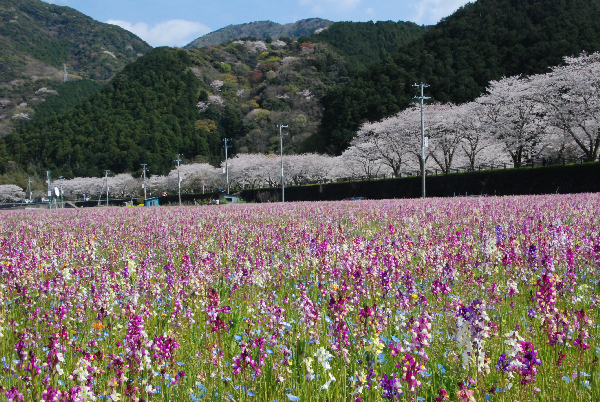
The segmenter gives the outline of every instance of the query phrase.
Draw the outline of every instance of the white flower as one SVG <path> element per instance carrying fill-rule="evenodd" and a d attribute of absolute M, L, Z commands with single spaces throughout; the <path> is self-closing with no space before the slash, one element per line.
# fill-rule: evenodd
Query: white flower
<path fill-rule="evenodd" d="M 329 371 L 329 380 L 320 388 L 327 390 L 329 387 L 331 383 L 336 381 L 336 379 Z"/>
<path fill-rule="evenodd" d="M 311 366 L 313 361 L 312 357 L 309 356 L 305 358 L 304 357 L 303 361 L 306 366 L 307 371 L 311 377 L 314 373 L 314 372 Z"/>
<path fill-rule="evenodd" d="M 315 354 L 315 356 L 320 364 L 321 364 L 324 370 L 326 371 L 331 369 L 331 367 L 329 363 L 329 359 L 333 357 L 324 347 L 320 347 Z"/>

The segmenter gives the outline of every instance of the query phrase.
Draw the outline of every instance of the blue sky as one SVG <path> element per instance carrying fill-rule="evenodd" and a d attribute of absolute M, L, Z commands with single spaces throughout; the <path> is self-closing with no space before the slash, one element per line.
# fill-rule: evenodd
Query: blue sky
<path fill-rule="evenodd" d="M 264 20 L 269 20 L 279 23 L 290 23 L 302 19 L 316 17 L 337 21 L 367 21 L 394 20 L 411 21 L 421 24 L 434 24 L 469 1 L 463 0 L 284 0 L 213 0 L 209 1 L 203 0 L 46 0 L 47 2 L 71 7 L 99 21 L 118 25 L 136 34 L 153 46 L 183 46 L 198 37 L 228 25 L 245 23 Z"/>

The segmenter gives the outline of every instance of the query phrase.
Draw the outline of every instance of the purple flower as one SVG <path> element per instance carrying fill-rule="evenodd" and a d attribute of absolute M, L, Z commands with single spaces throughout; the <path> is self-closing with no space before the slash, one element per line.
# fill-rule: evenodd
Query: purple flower
<path fill-rule="evenodd" d="M 381 385 L 383 392 L 382 396 L 384 399 L 395 400 L 400 400 L 401 395 L 403 395 L 403 391 L 401 389 L 401 382 L 399 378 L 397 378 L 395 373 L 388 377 L 386 374 L 383 374 L 381 381 Z"/>
<path fill-rule="evenodd" d="M 511 360 L 506 354 L 502 354 L 499 358 L 497 363 L 495 366 L 496 370 L 502 371 L 505 372 L 510 371 L 510 364 Z"/>
<path fill-rule="evenodd" d="M 23 395 L 19 392 L 17 387 L 12 387 L 9 391 L 5 392 L 4 396 L 7 398 L 7 402 L 23 401 L 24 399 Z"/>

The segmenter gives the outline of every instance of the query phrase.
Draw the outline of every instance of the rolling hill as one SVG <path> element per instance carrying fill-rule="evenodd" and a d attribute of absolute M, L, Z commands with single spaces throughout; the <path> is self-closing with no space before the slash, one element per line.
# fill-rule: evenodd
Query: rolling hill
<path fill-rule="evenodd" d="M 174 154 L 182 154 L 185 160 L 216 162 L 222 158 L 224 138 L 234 138 L 234 152 L 271 152 L 278 149 L 277 123 L 289 124 L 290 138 L 286 139 L 286 152 L 299 152 L 305 139 L 317 131 L 321 111 L 319 101 L 328 88 L 339 83 L 340 77 L 347 77 L 344 60 L 325 44 L 296 42 L 271 44 L 261 41 L 235 41 L 225 45 L 190 50 L 166 48 L 157 48 L 124 68 L 108 85 L 81 105 L 44 121 L 27 124 L 0 140 L 0 166 L 9 165 L 12 160 L 22 167 L 28 166 L 39 171 L 47 168 L 66 177 L 100 175 L 105 168 L 115 172 L 136 171 L 141 163 L 148 163 L 151 173 L 164 173 L 171 169 Z"/>
<path fill-rule="evenodd" d="M 35 119 L 36 108 L 46 100 L 55 97 L 68 97 L 72 93 L 78 94 L 75 98 L 53 102 L 53 107 L 44 107 L 46 117 L 51 110 L 57 111 L 71 107 L 80 100 L 94 93 L 128 64 L 149 51 L 151 47 L 135 35 L 117 26 L 101 23 L 69 7 L 58 6 L 37 0 L 3 0 L 0 5 L 0 135 L 8 133 L 22 122 Z M 67 64 L 70 89 L 64 91 L 58 90 L 63 82 L 63 67 Z"/>

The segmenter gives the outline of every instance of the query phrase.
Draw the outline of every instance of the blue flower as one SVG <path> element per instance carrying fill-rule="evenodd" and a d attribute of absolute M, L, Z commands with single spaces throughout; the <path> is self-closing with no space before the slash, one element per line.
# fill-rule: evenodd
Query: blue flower
<path fill-rule="evenodd" d="M 298 397 L 290 394 L 286 394 L 286 395 L 290 401 L 298 401 L 301 399 Z"/>

